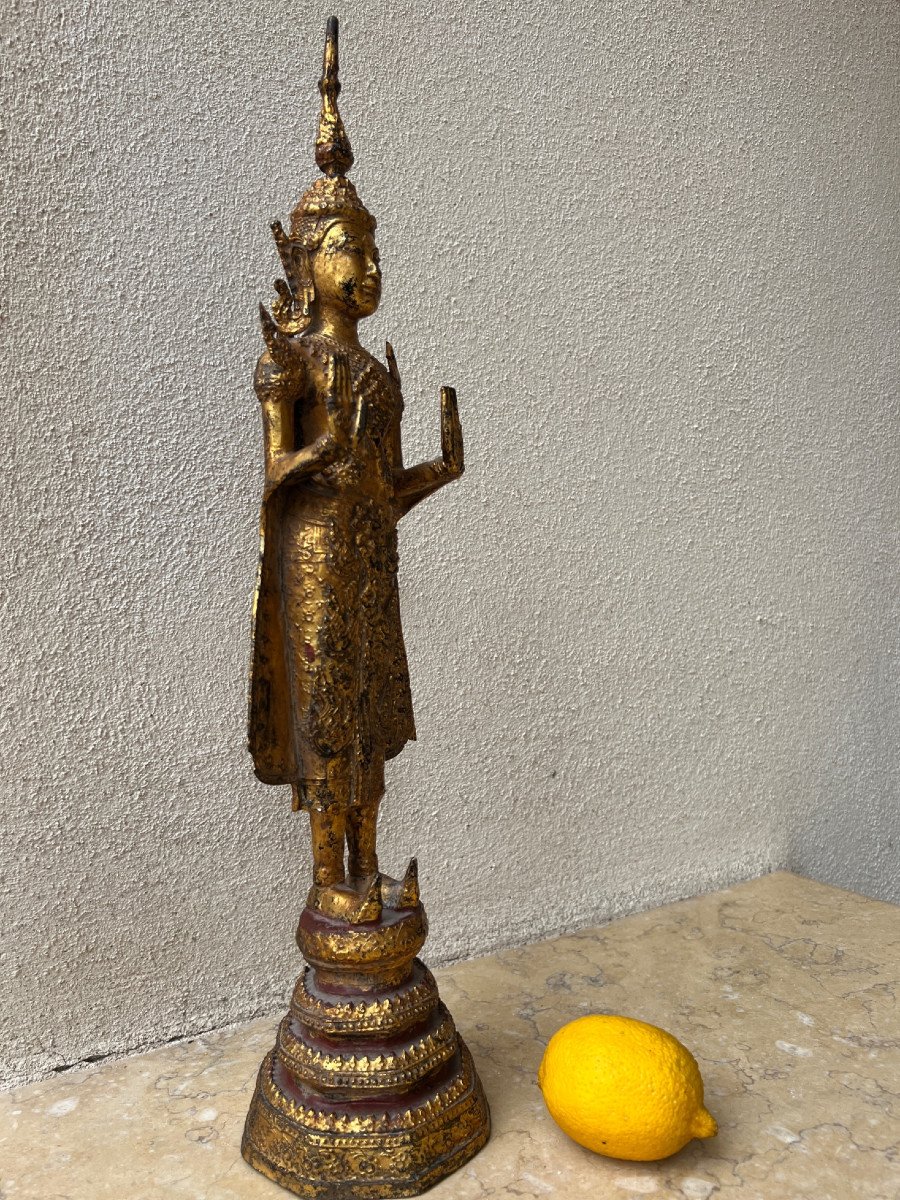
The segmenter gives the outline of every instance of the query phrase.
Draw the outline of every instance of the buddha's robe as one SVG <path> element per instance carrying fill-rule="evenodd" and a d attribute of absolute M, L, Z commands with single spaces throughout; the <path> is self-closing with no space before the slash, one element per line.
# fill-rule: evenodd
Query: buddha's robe
<path fill-rule="evenodd" d="M 407 661 L 401 627 L 397 578 L 397 522 L 402 512 L 395 491 L 394 472 L 400 465 L 399 430 L 403 404 L 399 387 L 384 366 L 366 352 L 342 346 L 322 335 L 308 335 L 301 340 L 309 368 L 303 395 L 295 402 L 291 419 L 296 450 L 309 441 L 309 407 L 324 403 L 314 381 L 324 379 L 329 359 L 337 350 L 345 354 L 350 366 L 354 402 L 361 394 L 366 406 L 366 428 L 352 456 L 303 479 L 283 481 L 264 501 L 260 521 L 260 563 L 254 610 L 249 716 L 249 746 L 258 778 L 270 784 L 298 783 L 301 802 L 323 807 L 357 803 L 353 784 L 373 761 L 394 757 L 415 734 Z"/>

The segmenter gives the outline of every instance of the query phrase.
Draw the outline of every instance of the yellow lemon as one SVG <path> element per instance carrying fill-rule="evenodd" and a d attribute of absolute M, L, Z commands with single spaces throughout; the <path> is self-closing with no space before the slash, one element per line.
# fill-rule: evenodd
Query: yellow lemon
<path fill-rule="evenodd" d="M 578 1143 L 598 1153 L 621 1159 L 648 1161 L 672 1156 L 693 1138 L 707 1138 L 717 1134 L 717 1123 L 703 1105 L 703 1083 L 695 1057 L 674 1037 L 656 1026 L 623 1016 L 591 1014 L 568 1023 L 551 1038 L 540 1065 L 538 1080 L 549 1112 L 560 1128 Z"/>

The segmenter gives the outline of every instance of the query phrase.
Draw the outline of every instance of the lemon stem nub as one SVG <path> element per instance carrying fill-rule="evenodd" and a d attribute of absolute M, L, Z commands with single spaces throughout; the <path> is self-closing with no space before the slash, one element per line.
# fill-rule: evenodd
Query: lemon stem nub
<path fill-rule="evenodd" d="M 707 1138 L 715 1136 L 718 1131 L 718 1126 L 714 1117 L 704 1108 L 700 1108 L 695 1117 L 692 1126 L 692 1132 L 695 1137 L 700 1138 Z"/>

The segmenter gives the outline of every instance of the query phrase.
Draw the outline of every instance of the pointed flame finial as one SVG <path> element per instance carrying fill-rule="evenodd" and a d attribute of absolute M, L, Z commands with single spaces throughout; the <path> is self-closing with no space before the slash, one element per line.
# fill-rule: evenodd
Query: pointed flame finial
<path fill-rule="evenodd" d="M 354 160 L 349 140 L 337 107 L 337 100 L 341 87 L 338 76 L 338 18 L 332 15 L 327 22 L 322 74 L 318 86 L 322 99 L 315 153 L 316 162 L 323 173 L 330 178 L 346 174 Z"/>
<path fill-rule="evenodd" d="M 332 16 L 327 22 L 322 76 L 318 84 L 322 99 L 315 153 L 316 161 L 324 176 L 317 178 L 303 194 L 292 212 L 289 239 L 308 251 L 318 246 L 316 239 L 320 230 L 319 222 L 325 218 L 352 218 L 374 231 L 376 222 L 360 200 L 353 183 L 346 175 L 354 160 L 349 141 L 337 107 L 337 100 L 341 86 L 338 77 L 338 20 Z"/>

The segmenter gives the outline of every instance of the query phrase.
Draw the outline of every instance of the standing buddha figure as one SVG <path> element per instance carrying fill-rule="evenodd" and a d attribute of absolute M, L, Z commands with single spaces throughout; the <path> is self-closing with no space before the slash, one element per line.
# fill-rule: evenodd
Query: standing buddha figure
<path fill-rule="evenodd" d="M 381 270 L 374 222 L 346 174 L 354 159 L 338 109 L 337 22 L 330 20 L 326 37 L 316 161 L 323 174 L 305 193 L 291 215 L 289 233 L 276 221 L 273 230 L 285 273 L 271 311 L 260 309 L 265 348 L 256 368 L 255 388 L 262 410 L 265 447 L 265 483 L 260 527 L 261 555 L 255 603 L 248 742 L 260 781 L 291 786 L 294 808 L 308 811 L 311 823 L 314 881 L 308 905 L 327 915 L 353 921 L 378 920 L 383 902 L 402 909 L 419 903 L 414 860 L 401 882 L 380 875 L 376 850 L 377 814 L 384 787 L 384 764 L 416 736 L 398 597 L 397 521 L 419 501 L 463 473 L 463 446 L 455 394 L 449 387 L 441 390 L 442 457 L 410 468 L 403 466 L 401 447 L 402 394 L 394 353 L 388 343 L 385 366 L 359 345 L 358 323 L 375 312 L 381 295 Z"/>
<path fill-rule="evenodd" d="M 261 781 L 291 787 L 294 808 L 310 813 L 314 881 L 295 934 L 305 962 L 272 1047 L 261 1063 L 243 1134 L 242 1153 L 251 1166 L 305 1200 L 377 1200 L 418 1194 L 463 1165 L 485 1144 L 491 1127 L 488 1106 L 471 1055 L 419 954 L 427 937 L 427 919 L 419 894 L 415 858 L 399 881 L 379 872 L 375 832 L 386 763 L 416 736 L 398 598 L 397 524 L 412 506 L 463 472 L 463 447 L 455 395 L 449 387 L 441 392 L 441 457 L 406 469 L 401 452 L 402 395 L 394 353 L 388 345 L 385 366 L 360 346 L 357 325 L 376 310 L 382 292 L 374 220 L 346 176 L 354 158 L 338 111 L 337 21 L 330 19 L 326 35 L 316 159 L 322 173 L 293 210 L 288 230 L 272 225 L 285 273 L 270 311 L 260 310 L 266 347 L 256 367 L 255 388 L 264 418 L 265 470 L 250 693 L 249 746 Z"/>

